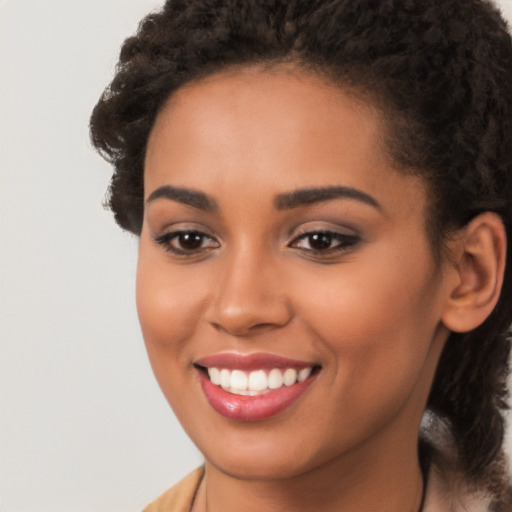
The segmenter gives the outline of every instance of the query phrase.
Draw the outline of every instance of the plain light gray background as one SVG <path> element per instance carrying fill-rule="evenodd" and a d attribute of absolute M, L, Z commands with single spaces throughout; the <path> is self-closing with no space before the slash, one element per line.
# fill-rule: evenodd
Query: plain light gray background
<path fill-rule="evenodd" d="M 119 230 L 101 204 L 111 174 L 108 166 L 91 150 L 88 140 L 88 115 L 105 85 L 109 82 L 122 40 L 134 31 L 140 18 L 164 0 L 0 0 L 0 512 L 136 512 L 202 460 L 173 416 L 151 374 L 137 322 L 134 300 L 136 240 Z M 507 18 L 512 21 L 512 0 L 498 1 Z"/>

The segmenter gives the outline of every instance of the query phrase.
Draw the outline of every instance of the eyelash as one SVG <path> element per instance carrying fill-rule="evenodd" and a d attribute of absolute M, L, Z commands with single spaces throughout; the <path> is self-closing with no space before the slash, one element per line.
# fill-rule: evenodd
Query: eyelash
<path fill-rule="evenodd" d="M 334 254 L 345 252 L 360 242 L 360 237 L 352 234 L 344 234 L 327 230 L 320 230 L 316 231 L 310 231 L 303 233 L 292 240 L 288 247 L 296 248 L 305 253 L 317 256 L 328 256 Z M 162 234 L 153 237 L 155 242 L 164 247 L 165 250 L 177 256 L 194 256 L 219 247 L 221 245 L 216 240 L 205 233 L 197 230 L 178 230 L 171 232 Z M 180 237 L 186 236 L 194 236 L 200 246 L 187 249 L 173 245 L 174 240 L 179 242 Z M 314 241 L 314 237 L 323 237 L 329 245 L 333 242 L 337 242 L 335 246 L 323 248 L 312 248 L 310 244 Z M 303 241 L 308 241 L 310 248 L 299 247 L 299 244 Z M 214 244 L 212 246 L 206 247 L 201 246 L 209 239 Z M 184 239 L 180 241 L 183 243 Z"/>
<path fill-rule="evenodd" d="M 360 236 L 353 234 L 345 234 L 327 230 L 320 230 L 316 231 L 309 231 L 298 236 L 289 245 L 290 247 L 294 247 L 313 255 L 325 256 L 345 252 L 360 242 Z M 332 247 L 320 249 L 311 248 L 307 249 L 298 246 L 299 242 L 304 240 L 308 240 L 310 247 L 314 237 L 320 237 L 327 237 L 329 243 L 338 242 Z"/>
<path fill-rule="evenodd" d="M 219 243 L 211 237 L 201 231 L 195 230 L 179 230 L 163 234 L 152 237 L 156 243 L 163 246 L 165 250 L 179 256 L 188 256 L 195 255 L 206 250 L 208 250 L 219 247 Z M 217 244 L 213 247 L 201 247 L 185 249 L 177 247 L 172 245 L 173 241 L 177 240 L 181 237 L 187 236 L 195 236 L 201 239 L 201 246 L 207 238 Z"/>

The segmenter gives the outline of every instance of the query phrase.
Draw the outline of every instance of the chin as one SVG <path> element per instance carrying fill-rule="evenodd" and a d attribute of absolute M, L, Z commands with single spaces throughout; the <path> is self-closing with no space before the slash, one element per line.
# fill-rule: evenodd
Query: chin
<path fill-rule="evenodd" d="M 289 456 L 287 452 L 284 451 L 272 457 L 241 457 L 236 455 L 212 460 L 206 459 L 206 463 L 215 467 L 219 470 L 228 475 L 239 480 L 275 481 L 283 479 L 294 478 L 314 469 L 315 465 L 312 461 L 308 462 L 301 460 L 295 460 Z"/>

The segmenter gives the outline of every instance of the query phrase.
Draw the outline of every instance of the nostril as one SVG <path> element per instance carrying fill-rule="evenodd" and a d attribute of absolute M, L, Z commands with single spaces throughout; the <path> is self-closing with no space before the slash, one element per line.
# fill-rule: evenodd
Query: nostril
<path fill-rule="evenodd" d="M 287 300 L 278 292 L 271 287 L 261 285 L 261 289 L 254 285 L 247 284 L 245 287 L 239 286 L 233 289 L 233 285 L 222 287 L 210 303 L 205 313 L 205 319 L 218 330 L 222 330 L 231 334 L 240 336 L 284 326 L 288 324 L 293 315 L 292 310 Z"/>
<path fill-rule="evenodd" d="M 253 331 L 258 330 L 263 330 L 275 328 L 276 325 L 269 322 L 267 323 L 260 323 L 256 324 L 249 329 Z"/>
<path fill-rule="evenodd" d="M 233 303 L 234 299 L 226 290 L 215 300 L 210 305 L 205 317 L 208 322 L 216 328 L 240 336 L 255 332 L 261 332 L 279 327 L 282 327 L 288 324 L 293 316 L 293 311 L 289 303 L 281 297 L 259 297 L 258 300 L 242 299 L 236 304 Z"/>
<path fill-rule="evenodd" d="M 281 327 L 281 325 L 268 322 L 241 324 L 236 324 L 225 322 L 221 323 L 215 322 L 211 322 L 211 324 L 215 329 L 219 331 L 223 331 L 235 336 L 248 336 L 252 334 L 257 334 L 266 332 Z"/>

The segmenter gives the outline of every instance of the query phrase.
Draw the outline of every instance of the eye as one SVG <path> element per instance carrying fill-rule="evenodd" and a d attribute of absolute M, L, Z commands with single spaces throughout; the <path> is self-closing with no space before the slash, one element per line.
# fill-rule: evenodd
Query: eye
<path fill-rule="evenodd" d="M 358 243 L 360 239 L 357 235 L 345 234 L 329 231 L 318 231 L 305 233 L 296 238 L 291 242 L 290 247 L 301 249 L 308 252 L 316 254 L 326 255 L 346 250 Z"/>
<path fill-rule="evenodd" d="M 219 243 L 214 239 L 205 233 L 195 230 L 182 230 L 166 233 L 162 235 L 154 236 L 155 242 L 163 246 L 168 251 L 177 255 L 181 255 L 183 256 L 196 254 L 215 248 L 219 247 Z"/>

